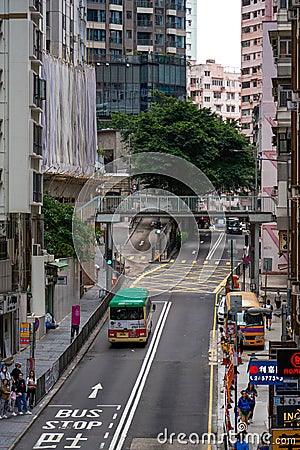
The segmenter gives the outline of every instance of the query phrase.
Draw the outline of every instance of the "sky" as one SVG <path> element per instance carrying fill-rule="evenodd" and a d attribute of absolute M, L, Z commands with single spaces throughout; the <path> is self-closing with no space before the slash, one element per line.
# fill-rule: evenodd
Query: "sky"
<path fill-rule="evenodd" d="M 198 63 L 205 63 L 206 59 L 215 59 L 215 62 L 220 64 L 225 67 L 235 67 L 240 68 L 241 49 L 240 45 L 241 27 L 241 0 L 198 0 Z"/>

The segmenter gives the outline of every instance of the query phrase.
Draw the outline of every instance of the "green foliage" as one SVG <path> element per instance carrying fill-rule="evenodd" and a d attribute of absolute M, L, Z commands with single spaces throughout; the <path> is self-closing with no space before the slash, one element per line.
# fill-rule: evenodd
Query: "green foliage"
<path fill-rule="evenodd" d="M 158 152 L 167 153 L 184 158 L 201 169 L 210 180 L 216 189 L 226 192 L 240 192 L 253 190 L 255 182 L 255 160 L 253 156 L 253 150 L 250 146 L 248 141 L 240 132 L 237 122 L 224 121 L 220 117 L 207 108 L 199 109 L 194 104 L 169 97 L 155 90 L 153 94 L 155 101 L 149 110 L 137 116 L 131 116 L 121 113 L 112 114 L 112 127 L 121 131 L 124 142 L 128 144 L 130 135 L 130 145 L 132 153 L 150 152 Z M 143 179 L 152 187 L 159 187 L 170 190 L 175 193 L 188 194 L 186 188 L 176 181 L 161 177 L 147 175 Z"/>
<path fill-rule="evenodd" d="M 74 207 L 69 204 L 62 204 L 47 194 L 44 194 L 42 212 L 44 216 L 44 244 L 49 254 L 54 254 L 56 258 L 67 257 L 76 257 L 76 253 L 74 248 L 72 227 L 73 223 L 73 217 Z M 80 252 L 80 262 L 90 258 L 90 247 L 93 243 L 94 236 L 92 228 L 85 226 L 79 219 L 75 218 L 77 231 L 76 236 L 80 235 L 80 240 L 77 239 L 76 246 Z"/>

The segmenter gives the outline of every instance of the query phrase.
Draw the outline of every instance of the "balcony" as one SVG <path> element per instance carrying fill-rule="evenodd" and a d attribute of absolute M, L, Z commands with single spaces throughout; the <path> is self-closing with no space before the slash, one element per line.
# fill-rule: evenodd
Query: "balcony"
<path fill-rule="evenodd" d="M 137 26 L 140 27 L 151 27 L 153 26 L 153 22 L 151 21 L 142 20 L 138 20 L 137 22 Z"/>
<path fill-rule="evenodd" d="M 137 5 L 137 7 L 149 8 L 153 8 L 153 2 L 146 1 L 140 0 L 138 0 Z"/>
<path fill-rule="evenodd" d="M 153 45 L 153 41 L 150 39 L 138 39 L 137 41 L 137 45 L 146 46 L 151 46 Z"/>

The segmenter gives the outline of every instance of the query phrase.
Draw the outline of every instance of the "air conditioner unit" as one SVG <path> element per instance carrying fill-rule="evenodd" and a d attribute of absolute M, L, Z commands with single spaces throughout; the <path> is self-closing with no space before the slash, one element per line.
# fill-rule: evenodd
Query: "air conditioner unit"
<path fill-rule="evenodd" d="M 292 102 L 299 103 L 300 101 L 300 96 L 298 91 L 292 91 Z"/>
<path fill-rule="evenodd" d="M 297 109 L 297 103 L 290 100 L 287 100 L 287 109 L 290 111 L 296 111 Z"/>

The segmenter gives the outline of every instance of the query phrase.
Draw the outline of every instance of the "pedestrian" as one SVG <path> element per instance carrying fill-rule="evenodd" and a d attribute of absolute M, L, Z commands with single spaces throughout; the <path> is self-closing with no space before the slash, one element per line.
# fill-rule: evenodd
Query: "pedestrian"
<path fill-rule="evenodd" d="M 15 365 L 15 367 L 12 371 L 10 375 L 11 375 L 12 382 L 14 383 L 18 380 L 19 376 L 19 375 L 21 372 L 21 364 L 20 362 L 16 362 Z"/>
<path fill-rule="evenodd" d="M 248 385 L 246 391 L 248 395 L 250 407 L 249 422 L 250 423 L 254 422 L 253 421 L 253 418 L 256 401 L 256 397 L 258 396 L 257 391 L 253 383 L 248 383 Z"/>
<path fill-rule="evenodd" d="M 23 377 L 23 373 L 21 372 L 20 371 L 19 376 L 19 377 L 15 384 L 16 390 L 16 394 L 17 398 L 16 398 L 18 410 L 18 414 L 20 415 L 27 414 L 32 414 L 28 409 L 27 405 L 26 392 L 26 385 L 25 381 Z M 22 405 L 23 407 L 23 412 L 22 409 Z"/>
<path fill-rule="evenodd" d="M 4 379 L 2 384 L 0 388 L 0 419 L 4 419 L 8 418 L 7 413 L 9 406 L 10 392 L 10 388 L 9 383 L 7 379 Z"/>
<path fill-rule="evenodd" d="M 243 432 L 238 433 L 236 442 L 233 445 L 233 449 L 236 450 L 249 450 L 249 445 L 247 441 L 246 440 L 246 433 L 245 431 Z"/>
<path fill-rule="evenodd" d="M 292 338 L 293 333 L 291 325 L 289 321 L 287 319 L 286 321 L 286 328 L 287 336 L 288 340 L 291 340 Z"/>
<path fill-rule="evenodd" d="M 281 297 L 280 290 L 278 289 L 274 297 L 274 300 L 276 307 L 277 310 L 280 310 L 281 306 Z"/>
<path fill-rule="evenodd" d="M 0 379 L 2 382 L 3 384 L 4 379 L 7 379 L 8 381 L 9 386 L 10 386 L 11 378 L 11 376 L 8 369 L 6 365 L 3 365 L 0 371 Z"/>
<path fill-rule="evenodd" d="M 3 366 L 4 364 L 5 366 L 5 362 L 3 360 L 2 354 L 0 354 L 0 370 Z"/>
<path fill-rule="evenodd" d="M 241 396 L 239 399 L 237 406 L 237 410 L 240 417 L 241 422 L 248 424 L 248 420 L 250 413 L 251 407 L 250 409 L 250 404 L 248 395 L 246 390 L 242 390 L 241 392 Z"/>
<path fill-rule="evenodd" d="M 270 299 L 268 299 L 266 304 L 265 307 L 267 311 L 266 312 L 266 328 L 270 330 L 271 330 L 272 316 L 273 307 L 270 302 Z"/>
<path fill-rule="evenodd" d="M 236 337 L 236 341 L 238 356 L 238 364 L 243 364 L 241 357 L 243 353 L 244 348 L 244 344 L 245 336 L 239 325 L 237 327 Z"/>
<path fill-rule="evenodd" d="M 35 371 L 31 370 L 28 377 L 27 378 L 26 382 L 27 386 L 27 399 L 29 403 L 29 408 L 32 409 L 33 409 L 35 402 L 35 398 L 37 382 L 35 375 Z"/>

